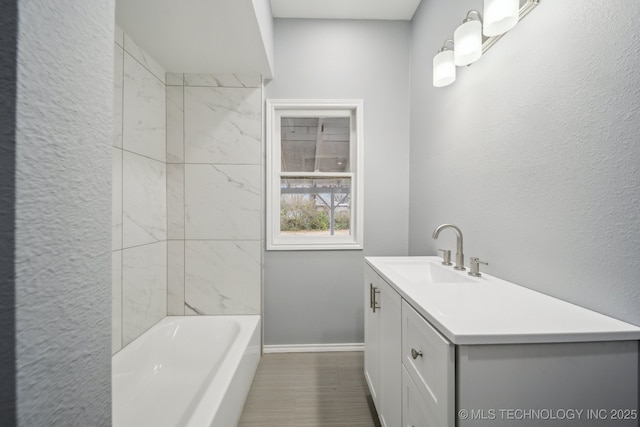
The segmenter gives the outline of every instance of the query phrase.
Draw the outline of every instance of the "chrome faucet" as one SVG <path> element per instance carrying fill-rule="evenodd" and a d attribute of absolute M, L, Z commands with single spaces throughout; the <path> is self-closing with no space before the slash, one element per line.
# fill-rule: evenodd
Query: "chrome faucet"
<path fill-rule="evenodd" d="M 452 228 L 456 234 L 457 238 L 457 243 L 456 264 L 454 269 L 459 270 L 465 270 L 464 264 L 463 243 L 463 236 L 461 230 L 457 226 L 450 224 L 442 224 L 435 229 L 432 236 L 436 240 L 442 230 L 448 228 Z"/>

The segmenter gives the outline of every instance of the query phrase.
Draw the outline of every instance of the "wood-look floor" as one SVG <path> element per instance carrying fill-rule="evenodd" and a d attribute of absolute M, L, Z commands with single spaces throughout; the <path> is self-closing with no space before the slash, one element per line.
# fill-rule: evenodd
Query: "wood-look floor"
<path fill-rule="evenodd" d="M 262 357 L 238 427 L 376 427 L 380 426 L 364 377 L 363 352 L 325 352 L 323 353 L 282 353 L 266 354 Z"/>

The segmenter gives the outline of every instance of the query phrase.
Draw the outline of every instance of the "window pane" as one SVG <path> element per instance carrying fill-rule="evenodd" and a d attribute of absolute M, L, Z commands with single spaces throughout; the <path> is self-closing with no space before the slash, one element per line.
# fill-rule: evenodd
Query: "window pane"
<path fill-rule="evenodd" d="M 350 118 L 346 117 L 307 117 L 281 117 L 281 163 L 283 172 L 346 172 L 350 170 Z"/>
<path fill-rule="evenodd" d="M 351 199 L 351 178 L 281 178 L 280 209 L 280 229 L 282 235 L 302 235 L 319 236 L 350 235 Z"/>

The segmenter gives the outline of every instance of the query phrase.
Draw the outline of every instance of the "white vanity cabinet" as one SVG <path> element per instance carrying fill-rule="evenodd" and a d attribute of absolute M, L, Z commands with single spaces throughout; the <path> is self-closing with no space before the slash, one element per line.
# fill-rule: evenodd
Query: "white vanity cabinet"
<path fill-rule="evenodd" d="M 442 271 L 437 257 L 374 257 L 366 259 L 365 270 L 365 375 L 383 426 L 427 427 L 600 426 L 639 426 L 640 350 L 640 328 L 490 276 L 469 279 L 465 272 Z"/>
<path fill-rule="evenodd" d="M 370 268 L 365 266 L 365 377 L 383 427 L 398 427 L 401 422 L 401 396 L 400 392 L 401 380 L 400 360 L 401 356 L 401 336 L 399 332 L 401 327 L 401 297 L 397 292 Z"/>

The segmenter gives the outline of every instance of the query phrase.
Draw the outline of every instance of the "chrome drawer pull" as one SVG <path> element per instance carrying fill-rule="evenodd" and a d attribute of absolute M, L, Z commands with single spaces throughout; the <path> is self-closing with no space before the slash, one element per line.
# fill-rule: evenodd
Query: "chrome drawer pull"
<path fill-rule="evenodd" d="M 372 303 L 372 309 L 374 314 L 376 311 L 376 309 L 380 309 L 381 307 L 378 302 L 376 296 L 378 294 L 380 294 L 380 292 L 377 287 L 373 287 L 372 285 L 373 296 Z"/>
<path fill-rule="evenodd" d="M 414 360 L 418 358 L 418 357 L 422 357 L 423 355 L 422 351 L 416 351 L 416 350 L 412 348 L 411 351 L 411 355 Z"/>
<path fill-rule="evenodd" d="M 370 283 L 370 308 L 373 308 L 374 304 L 374 288 L 372 283 Z"/>

